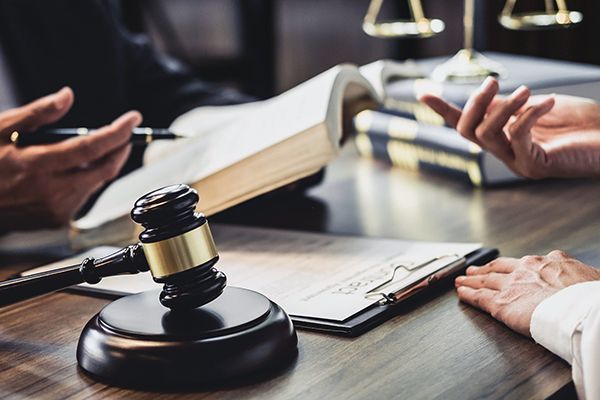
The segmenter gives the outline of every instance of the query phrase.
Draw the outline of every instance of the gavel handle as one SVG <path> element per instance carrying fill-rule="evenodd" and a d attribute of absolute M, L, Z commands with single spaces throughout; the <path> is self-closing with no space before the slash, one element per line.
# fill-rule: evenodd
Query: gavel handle
<path fill-rule="evenodd" d="M 80 271 L 80 265 L 74 265 L 50 271 L 44 272 L 0 282 L 0 307 L 65 288 L 77 284 L 85 282 Z"/>
<path fill-rule="evenodd" d="M 0 282 L 0 307 L 65 288 L 77 284 L 86 282 L 92 284 L 98 283 L 104 277 L 126 274 L 133 274 L 146 271 L 150 269 L 140 244 L 136 244 L 124 248 L 110 255 L 99 259 L 89 258 L 83 260 L 81 264 L 66 267 Z"/>

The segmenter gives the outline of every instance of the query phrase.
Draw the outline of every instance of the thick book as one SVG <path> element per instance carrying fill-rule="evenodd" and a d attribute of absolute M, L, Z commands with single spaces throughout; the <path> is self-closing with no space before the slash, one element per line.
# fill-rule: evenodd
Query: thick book
<path fill-rule="evenodd" d="M 215 267 L 225 273 L 228 285 L 242 287 L 260 292 L 284 308 L 297 327 L 351 336 L 356 336 L 392 317 L 407 300 L 421 293 L 435 289 L 435 283 L 451 282 L 451 278 L 472 264 L 481 265 L 495 258 L 498 253 L 496 249 L 487 249 L 476 243 L 415 242 L 391 239 L 357 237 L 213 224 L 212 229 L 220 258 Z M 105 278 L 96 285 L 83 284 L 70 289 L 108 296 L 119 296 L 159 288 L 148 273 Z M 25 272 L 25 275 L 79 263 L 86 257 L 100 257 L 112 253 L 117 248 L 99 247 L 73 258 Z"/>
<path fill-rule="evenodd" d="M 523 180 L 492 154 L 464 138 L 453 129 L 443 126 L 427 124 L 405 117 L 383 112 L 364 110 L 354 117 L 354 126 L 357 133 L 355 140 L 359 153 L 363 156 L 386 161 L 393 165 L 407 169 L 432 171 L 454 176 L 468 181 L 475 186 L 493 186 Z"/>
<path fill-rule="evenodd" d="M 485 56 L 503 65 L 508 72 L 507 77 L 499 80 L 500 94 L 509 94 L 522 85 L 526 85 L 531 89 L 533 94 L 546 94 L 557 93 L 591 98 L 600 101 L 600 66 L 533 57 L 490 52 L 484 52 Z M 416 78 L 397 79 L 385 86 L 385 100 L 382 108 L 389 112 L 415 119 L 421 122 L 437 125 L 444 125 L 443 119 L 429 108 L 417 101 L 420 95 L 427 93 L 438 95 L 460 107 L 464 105 L 471 94 L 479 87 L 479 83 L 458 83 L 448 82 L 440 83 L 427 78 L 436 66 L 446 61 L 448 57 L 437 57 L 415 61 L 412 65 Z"/>
<path fill-rule="evenodd" d="M 282 94 L 267 100 L 241 105 L 197 108 L 181 116 L 173 122 L 170 130 L 187 138 L 173 141 L 158 141 L 150 144 L 145 153 L 143 166 L 109 185 L 86 215 L 72 223 L 76 248 L 99 244 L 118 242 L 134 236 L 133 226 L 128 215 L 134 201 L 140 196 L 156 188 L 176 183 L 186 183 L 198 190 L 200 197 L 199 209 L 210 215 L 249 199 L 313 174 L 325 166 L 338 155 L 344 133 L 342 129 L 356 112 L 383 102 L 383 89 L 392 76 L 415 76 L 412 64 L 378 61 L 362 67 L 346 64 L 334 67 Z"/>

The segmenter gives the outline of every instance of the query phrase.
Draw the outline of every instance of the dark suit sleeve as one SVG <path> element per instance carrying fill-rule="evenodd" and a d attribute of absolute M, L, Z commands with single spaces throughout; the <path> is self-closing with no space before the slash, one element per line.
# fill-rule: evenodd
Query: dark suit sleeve
<path fill-rule="evenodd" d="M 203 81 L 194 76 L 186 65 L 176 59 L 160 53 L 155 50 L 145 35 L 134 35 L 127 31 L 116 16 L 115 23 L 121 49 L 125 53 L 123 59 L 125 64 L 128 102 L 132 107 L 141 111 L 144 115 L 144 124 L 151 126 L 167 126 L 179 115 L 196 107 L 206 105 L 225 105 L 242 103 L 255 100 L 251 97 L 229 88 L 224 88 L 214 84 Z"/>

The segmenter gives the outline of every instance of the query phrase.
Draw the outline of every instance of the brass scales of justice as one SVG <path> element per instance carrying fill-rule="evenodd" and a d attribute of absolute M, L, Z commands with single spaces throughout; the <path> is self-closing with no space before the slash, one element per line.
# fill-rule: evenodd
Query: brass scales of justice
<path fill-rule="evenodd" d="M 465 0 L 463 21 L 464 29 L 464 41 L 463 48 L 454 56 L 445 62 L 437 66 L 431 74 L 432 79 L 439 82 L 449 81 L 460 82 L 474 82 L 482 80 L 488 76 L 507 77 L 507 71 L 501 64 L 482 55 L 473 48 L 475 0 Z M 432 37 L 444 31 L 445 27 L 444 20 L 426 18 L 420 0 L 407 0 L 410 12 L 410 19 L 406 20 L 386 21 L 379 21 L 379 16 L 384 0 L 371 0 L 366 14 L 363 20 L 363 31 L 369 35 L 378 38 L 427 38 Z M 498 18 L 499 23 L 508 30 L 533 30 L 559 28 L 569 28 L 581 22 L 583 18 L 582 12 L 568 10 L 565 0 L 544 0 L 545 6 L 543 11 L 515 13 L 515 6 L 518 0 L 507 0 Z"/>

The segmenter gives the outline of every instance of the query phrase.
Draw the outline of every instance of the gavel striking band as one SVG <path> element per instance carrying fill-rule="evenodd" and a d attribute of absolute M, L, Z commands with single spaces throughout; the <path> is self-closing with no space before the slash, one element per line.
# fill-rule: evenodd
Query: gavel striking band
<path fill-rule="evenodd" d="M 154 281 L 165 284 L 160 296 L 160 303 L 172 309 L 188 309 L 197 307 L 212 301 L 221 294 L 226 284 L 226 278 L 224 274 L 213 267 L 219 258 L 206 218 L 195 210 L 199 197 L 195 190 L 186 185 L 173 185 L 149 193 L 138 200 L 135 204 L 131 214 L 132 219 L 143 226 L 145 230 L 139 235 Z"/>

